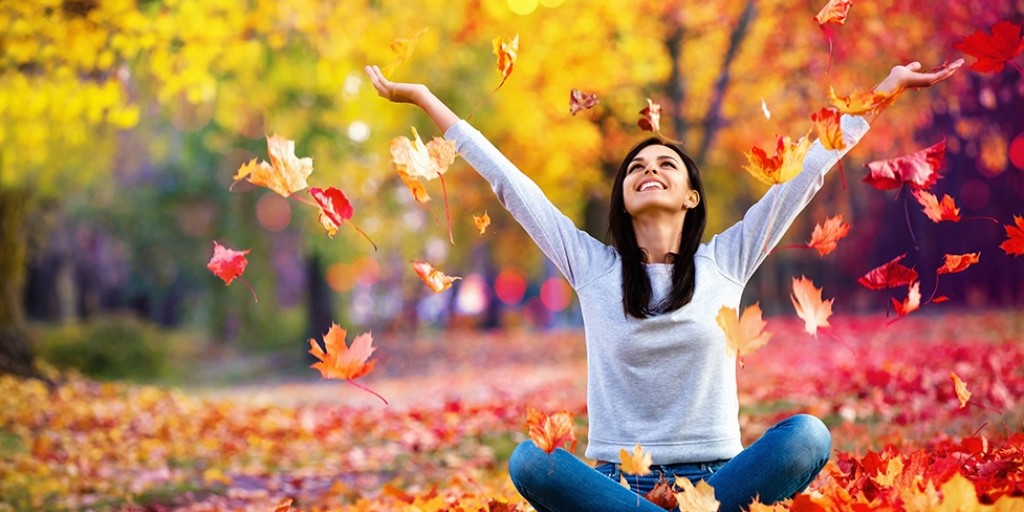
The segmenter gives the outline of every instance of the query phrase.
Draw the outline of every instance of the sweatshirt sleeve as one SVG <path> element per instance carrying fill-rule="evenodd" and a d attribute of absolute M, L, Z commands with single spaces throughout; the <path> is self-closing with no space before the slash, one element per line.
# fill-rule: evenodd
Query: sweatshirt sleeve
<path fill-rule="evenodd" d="M 814 142 L 806 155 L 801 173 L 785 183 L 773 185 L 764 196 L 747 211 L 742 220 L 714 237 L 708 244 L 721 274 L 741 284 L 745 284 L 769 253 L 779 242 L 792 223 L 823 185 L 825 174 L 862 138 L 870 127 L 865 119 L 858 116 L 842 115 L 841 124 L 846 147 L 839 151 L 825 149 L 819 141 Z"/>
<path fill-rule="evenodd" d="M 513 164 L 477 130 L 464 120 L 460 120 L 446 131 L 445 138 L 454 141 L 458 152 L 491 186 L 503 207 L 507 209 L 522 226 L 543 252 L 560 270 L 574 289 L 578 289 L 613 268 L 615 256 L 614 249 L 602 243 L 576 227 L 573 222 L 554 206 L 537 185 Z"/>

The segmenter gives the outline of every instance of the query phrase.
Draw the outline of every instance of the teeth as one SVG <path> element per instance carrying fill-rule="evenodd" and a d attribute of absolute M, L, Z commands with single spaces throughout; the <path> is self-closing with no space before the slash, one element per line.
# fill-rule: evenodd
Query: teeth
<path fill-rule="evenodd" d="M 640 191 L 645 191 L 651 188 L 653 188 L 664 189 L 664 188 L 660 183 L 654 182 L 647 182 L 641 186 Z"/>

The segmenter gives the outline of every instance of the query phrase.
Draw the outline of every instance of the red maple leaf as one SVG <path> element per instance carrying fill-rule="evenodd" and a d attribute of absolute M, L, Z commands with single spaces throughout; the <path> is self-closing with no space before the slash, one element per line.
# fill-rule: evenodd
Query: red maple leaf
<path fill-rule="evenodd" d="M 1007 238 L 999 247 L 1004 250 L 1006 254 L 1017 256 L 1024 254 L 1024 217 L 1020 216 L 1014 216 L 1016 227 L 1009 225 L 1004 226 Z"/>
<path fill-rule="evenodd" d="M 660 125 L 661 105 L 648 98 L 647 100 L 648 106 L 640 111 L 641 116 L 637 123 L 640 129 L 645 131 L 660 132 Z"/>
<path fill-rule="evenodd" d="M 570 93 L 570 113 L 574 116 L 579 111 L 592 108 L 599 103 L 597 95 L 593 93 L 586 93 L 578 89 L 573 88 Z"/>
<path fill-rule="evenodd" d="M 864 178 L 865 182 L 880 190 L 889 190 L 898 188 L 905 183 L 911 188 L 917 190 L 930 188 L 938 178 L 937 172 L 941 165 L 946 148 L 946 141 L 944 139 L 937 144 L 909 154 L 885 160 L 867 163 L 870 173 Z"/>
<path fill-rule="evenodd" d="M 919 286 L 919 282 L 913 282 L 908 288 L 908 295 L 906 299 L 901 302 L 894 298 L 892 300 L 894 308 L 898 316 L 901 317 L 919 309 L 921 297 Z"/>
<path fill-rule="evenodd" d="M 882 265 L 873 269 L 857 280 L 857 282 L 870 289 L 879 290 L 901 286 L 910 284 L 918 279 L 918 273 L 913 268 L 909 268 L 899 263 L 906 255 L 905 253 Z"/>
<path fill-rule="evenodd" d="M 353 207 L 341 190 L 334 187 L 329 187 L 325 190 L 312 186 L 309 190 L 311 195 L 315 200 L 320 209 L 319 218 L 321 223 L 328 232 L 329 237 L 333 238 L 342 224 L 349 220 L 348 224 L 371 243 L 376 251 L 377 246 L 364 232 L 350 221 L 353 214 Z"/>
<path fill-rule="evenodd" d="M 255 301 L 258 302 L 255 292 L 246 280 L 241 277 L 248 263 L 245 256 L 251 250 L 238 251 L 226 248 L 214 240 L 214 253 L 207 265 L 208 269 L 228 285 L 236 278 L 241 278 L 242 280 L 251 291 Z"/>
<path fill-rule="evenodd" d="M 1000 72 L 1008 61 L 1014 58 L 1024 50 L 1024 40 L 1021 36 L 1021 27 L 1011 22 L 1004 20 L 998 22 L 991 27 L 992 36 L 990 36 L 979 30 L 955 44 L 954 48 L 978 59 L 970 66 L 974 71 L 985 72 Z M 1015 63 L 1010 62 L 1014 66 L 1020 68 Z"/>

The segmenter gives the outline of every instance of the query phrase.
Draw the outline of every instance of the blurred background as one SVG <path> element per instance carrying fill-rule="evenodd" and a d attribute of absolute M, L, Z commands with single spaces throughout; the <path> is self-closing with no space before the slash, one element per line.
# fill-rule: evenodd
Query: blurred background
<path fill-rule="evenodd" d="M 423 82 L 496 144 L 581 228 L 604 241 L 610 180 L 626 150 L 645 135 L 635 124 L 647 97 L 663 104 L 663 133 L 680 141 L 702 168 L 710 211 L 708 237 L 730 226 L 766 189 L 741 170 L 753 145 L 772 148 L 778 135 L 800 136 L 811 128 L 810 114 L 828 103 L 829 86 L 841 95 L 870 89 L 895 65 L 919 59 L 926 69 L 963 56 L 952 45 L 999 20 L 1024 21 L 1024 2 L 1017 0 L 857 1 L 845 25 L 820 28 L 813 18 L 824 2 L 733 0 L 711 2 L 568 0 L 2 0 L 0 15 L 0 371 L 31 375 L 33 357 L 100 378 L 158 380 L 176 383 L 315 375 L 307 366 L 308 337 L 320 337 L 334 321 L 355 333 L 370 330 L 396 348 L 415 333 L 460 330 L 580 328 L 577 299 L 477 174 L 460 159 L 445 176 L 455 243 L 449 244 L 440 185 L 430 181 L 427 208 L 415 202 L 390 163 L 389 141 L 416 127 L 425 139 L 441 135 L 417 109 L 379 99 L 362 71 L 365 64 L 396 65 L 392 80 Z M 1014 216 L 1024 214 L 1024 77 L 1010 65 L 1001 72 L 981 74 L 966 68 L 937 88 L 905 94 L 875 121 L 866 139 L 843 160 L 847 187 L 833 174 L 782 244 L 806 243 L 814 225 L 839 212 L 854 228 L 831 256 L 797 248 L 773 253 L 748 286 L 744 306 L 758 300 L 768 316 L 791 316 L 790 279 L 804 273 L 833 298 L 838 315 L 884 314 L 890 298 L 856 284 L 857 277 L 902 253 L 921 274 L 923 294 L 932 289 L 944 253 L 981 252 L 980 265 L 942 279 L 938 293 L 951 299 L 915 314 L 984 310 L 1019 310 L 1024 302 L 1024 263 L 997 248 Z M 330 240 L 318 223 L 315 208 L 232 178 L 242 162 L 266 157 L 266 136 L 274 133 L 295 141 L 297 156 L 313 158 L 312 186 L 342 188 L 355 207 L 353 221 L 379 245 L 378 251 L 348 227 Z M 865 163 L 913 152 L 944 139 L 949 147 L 934 192 L 953 196 L 965 220 L 934 225 L 907 193 L 880 192 L 862 182 Z M 251 249 L 244 277 L 260 296 L 257 304 L 241 282 L 228 287 L 206 269 L 215 240 L 233 249 Z M 518 34 L 521 42 L 514 70 L 501 90 L 491 42 Z M 436 295 L 419 281 L 408 262 L 420 259 L 463 279 Z M 591 110 L 569 115 L 569 91 L 574 88 L 598 94 L 601 103 Z M 471 217 L 487 211 L 493 224 L 480 236 Z"/>

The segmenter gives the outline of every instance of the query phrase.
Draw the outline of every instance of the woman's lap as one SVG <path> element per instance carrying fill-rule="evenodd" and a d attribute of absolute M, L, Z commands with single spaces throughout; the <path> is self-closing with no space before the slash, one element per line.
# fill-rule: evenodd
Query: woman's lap
<path fill-rule="evenodd" d="M 594 468 L 564 450 L 557 450 L 549 456 L 528 440 L 517 447 L 510 460 L 510 474 L 517 489 L 540 512 L 556 512 L 578 510 L 642 510 L 654 512 L 662 509 L 642 498 L 662 477 L 672 484 L 676 476 L 688 478 L 694 483 L 704 478 L 715 490 L 715 496 L 722 504 L 722 511 L 739 510 L 750 503 L 755 496 L 765 503 L 772 503 L 789 497 L 805 489 L 829 459 L 831 440 L 827 429 L 816 417 L 797 415 L 786 419 L 773 426 L 756 442 L 729 461 L 652 466 L 652 475 L 642 477 L 626 474 L 625 478 L 631 489 L 624 488 L 619 483 L 622 476 L 617 465 L 608 464 Z"/>

